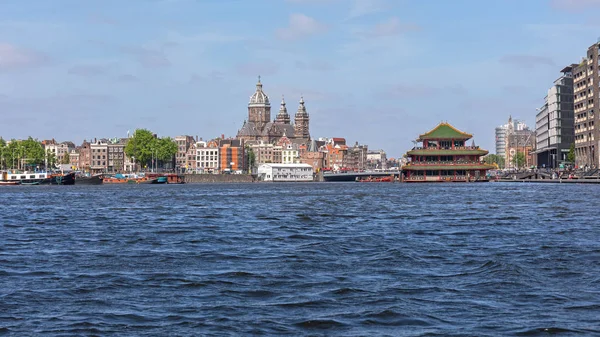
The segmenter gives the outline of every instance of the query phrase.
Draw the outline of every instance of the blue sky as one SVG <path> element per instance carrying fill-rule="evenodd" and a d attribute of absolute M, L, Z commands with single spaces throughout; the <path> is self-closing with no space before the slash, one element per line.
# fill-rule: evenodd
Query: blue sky
<path fill-rule="evenodd" d="M 547 90 L 565 65 L 579 61 L 600 35 L 600 0 L 418 0 L 87 0 L 4 0 L 0 2 L 0 135 L 6 139 L 32 136 L 42 139 L 72 140 L 79 144 L 83 139 L 126 136 L 127 131 L 146 127 L 162 136 L 197 135 L 201 137 L 234 136 L 247 116 L 247 104 L 259 74 L 272 103 L 272 118 L 276 113 L 283 94 L 293 115 L 302 94 L 311 118 L 312 137 L 345 137 L 349 143 L 359 142 L 387 150 L 389 156 L 399 156 L 412 146 L 412 140 L 444 120 L 474 135 L 476 143 L 494 152 L 494 128 L 512 116 L 534 126 L 535 109 L 541 105 Z"/>

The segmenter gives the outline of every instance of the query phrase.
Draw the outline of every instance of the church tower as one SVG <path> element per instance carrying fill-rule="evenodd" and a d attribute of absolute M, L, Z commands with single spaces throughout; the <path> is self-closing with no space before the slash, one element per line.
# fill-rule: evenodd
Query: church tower
<path fill-rule="evenodd" d="M 271 108 L 268 96 L 263 92 L 262 88 L 262 84 L 260 81 L 260 75 L 258 78 L 258 82 L 256 85 L 256 89 L 255 93 L 251 97 L 248 106 L 248 121 L 255 123 L 257 127 L 261 130 L 266 124 L 270 122 L 270 114 Z"/>
<path fill-rule="evenodd" d="M 284 99 L 282 96 L 282 99 L 280 109 L 275 121 L 275 123 L 286 124 L 290 124 L 290 117 L 287 111 L 286 104 Z"/>
<path fill-rule="evenodd" d="M 298 139 L 302 139 L 307 141 L 310 140 L 309 125 L 309 116 L 306 110 L 304 103 L 303 97 L 301 97 L 298 109 L 295 115 L 294 136 Z"/>

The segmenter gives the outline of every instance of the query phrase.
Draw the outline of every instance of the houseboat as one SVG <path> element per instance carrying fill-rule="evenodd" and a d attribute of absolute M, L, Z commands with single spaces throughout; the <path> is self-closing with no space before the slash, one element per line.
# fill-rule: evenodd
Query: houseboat
<path fill-rule="evenodd" d="M 48 178 L 41 182 L 41 184 L 56 185 L 74 185 L 75 181 L 75 172 L 71 172 L 67 173 L 53 173 L 48 175 Z"/>
<path fill-rule="evenodd" d="M 144 175 L 132 174 L 117 174 L 113 176 L 108 176 L 103 178 L 103 184 L 154 184 L 159 183 L 157 178 L 152 178 Z"/>
<path fill-rule="evenodd" d="M 145 176 L 152 179 L 157 178 L 156 183 L 161 184 L 165 183 L 172 184 L 184 183 L 183 178 L 183 176 L 177 174 L 173 174 L 165 173 L 166 174 L 158 173 L 145 173 Z"/>
<path fill-rule="evenodd" d="M 59 173 L 37 172 L 13 170 L 2 172 L 0 179 L 0 185 L 73 185 L 75 174 L 73 173 Z"/>
<path fill-rule="evenodd" d="M 13 170 L 9 170 L 2 173 L 1 181 L 3 185 L 38 185 L 47 180 L 49 176 L 46 172 L 36 172 Z"/>
<path fill-rule="evenodd" d="M 482 162 L 480 158 L 489 152 L 474 145 L 466 146 L 467 141 L 472 138 L 472 135 L 459 130 L 448 123 L 443 122 L 430 131 L 419 136 L 416 141 L 422 143 L 422 147 L 415 147 L 406 153 L 410 162 L 401 168 L 404 173 L 403 182 L 481 182 L 488 181 L 487 171 L 496 167 Z"/>
<path fill-rule="evenodd" d="M 80 174 L 75 176 L 75 184 L 78 185 L 99 185 L 103 183 L 103 174 L 87 175 Z"/>

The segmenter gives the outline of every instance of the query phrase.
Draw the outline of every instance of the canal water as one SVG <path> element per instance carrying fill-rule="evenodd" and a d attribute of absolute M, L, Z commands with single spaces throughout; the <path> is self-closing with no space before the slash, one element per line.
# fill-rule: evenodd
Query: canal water
<path fill-rule="evenodd" d="M 589 335 L 600 334 L 600 185 L 499 183 L 473 184 L 310 183 L 306 184 L 241 184 L 0 187 L 0 335 L 16 336 L 127 335 L 137 336 L 246 335 L 279 335 L 408 336 Z"/>

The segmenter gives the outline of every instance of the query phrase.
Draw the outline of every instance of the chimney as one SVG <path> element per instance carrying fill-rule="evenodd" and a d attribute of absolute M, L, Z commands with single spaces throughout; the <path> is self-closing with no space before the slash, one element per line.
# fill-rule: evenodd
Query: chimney
<path fill-rule="evenodd" d="M 222 134 L 221 137 L 221 139 L 224 139 L 224 134 Z"/>

